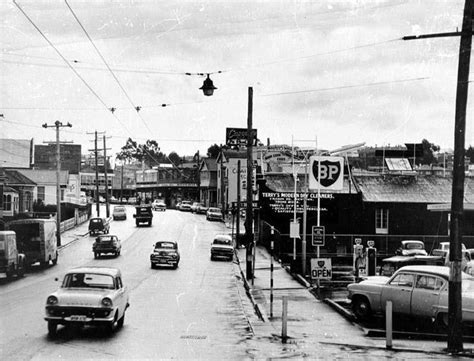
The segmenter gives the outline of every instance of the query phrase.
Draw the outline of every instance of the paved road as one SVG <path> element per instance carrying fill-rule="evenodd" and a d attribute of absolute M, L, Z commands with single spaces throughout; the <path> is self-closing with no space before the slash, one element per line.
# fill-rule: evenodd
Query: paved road
<path fill-rule="evenodd" d="M 231 262 L 210 262 L 209 247 L 213 234 L 228 232 L 223 223 L 206 221 L 204 216 L 170 210 L 163 212 L 156 212 L 152 227 L 134 227 L 133 208 L 129 207 L 128 220 L 112 222 L 110 233 L 119 235 L 122 240 L 122 253 L 118 258 L 106 257 L 95 260 L 91 250 L 93 237 L 79 237 L 88 230 L 85 225 L 64 235 L 63 240 L 71 239 L 71 232 L 79 239 L 61 250 L 58 265 L 45 269 L 36 268 L 24 278 L 10 282 L 0 279 L 0 354 L 2 359 L 63 359 L 92 358 L 159 359 L 166 358 L 245 359 L 247 350 L 245 342 L 251 335 L 234 271 L 235 264 Z M 60 285 L 53 278 L 61 278 L 68 268 L 86 265 L 119 267 L 122 271 L 124 281 L 131 293 L 131 306 L 127 312 L 124 328 L 109 336 L 103 334 L 100 329 L 86 328 L 72 335 L 63 328 L 59 329 L 57 338 L 51 339 L 47 337 L 46 323 L 43 319 L 45 298 Z M 154 241 L 171 239 L 179 241 L 181 261 L 178 269 L 150 269 L 149 257 Z"/>

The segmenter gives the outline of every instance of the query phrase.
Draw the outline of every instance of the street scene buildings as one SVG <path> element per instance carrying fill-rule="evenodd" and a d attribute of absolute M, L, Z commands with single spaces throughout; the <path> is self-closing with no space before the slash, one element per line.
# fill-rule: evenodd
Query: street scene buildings
<path fill-rule="evenodd" d="M 100 1 L 31 2 L 15 0 L 1 3 L 2 34 L 0 126 L 0 357 L 7 360 L 98 359 L 405 359 L 472 358 L 474 351 L 474 135 L 472 119 L 471 64 L 474 1 L 396 2 L 384 0 L 296 2 Z"/>

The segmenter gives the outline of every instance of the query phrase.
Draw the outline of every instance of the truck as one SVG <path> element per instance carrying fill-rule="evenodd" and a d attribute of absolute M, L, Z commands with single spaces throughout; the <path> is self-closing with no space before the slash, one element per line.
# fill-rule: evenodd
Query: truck
<path fill-rule="evenodd" d="M 151 227 L 152 223 L 153 214 L 151 205 L 142 205 L 144 206 L 139 206 L 135 207 L 136 211 L 136 212 L 133 216 L 135 219 L 136 225 L 138 228 L 141 224 L 146 223 L 149 227 L 150 225 Z"/>
<path fill-rule="evenodd" d="M 7 223 L 7 229 L 16 232 L 16 237 L 18 250 L 25 255 L 25 261 L 26 267 L 28 267 L 35 263 L 39 262 L 41 266 L 45 267 L 51 262 L 55 266 L 58 260 L 58 255 L 56 231 L 56 221 L 53 219 L 44 219 L 31 218 L 15 220 Z"/>
<path fill-rule="evenodd" d="M 16 233 L 13 231 L 0 231 L 0 273 L 4 273 L 9 280 L 15 273 L 19 277 L 23 277 L 25 270 L 25 255 L 17 251 Z"/>

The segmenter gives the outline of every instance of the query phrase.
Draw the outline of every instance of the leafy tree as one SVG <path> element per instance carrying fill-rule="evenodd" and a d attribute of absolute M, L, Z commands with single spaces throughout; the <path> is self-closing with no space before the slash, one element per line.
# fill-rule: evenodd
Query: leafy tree
<path fill-rule="evenodd" d="M 210 158 L 217 158 L 221 150 L 221 146 L 215 144 L 211 146 L 210 146 L 207 151 L 207 156 Z"/>
<path fill-rule="evenodd" d="M 132 140 L 131 138 L 128 138 L 125 145 L 122 147 L 120 152 L 116 154 L 116 159 L 130 163 L 133 160 L 140 160 L 138 152 L 139 152 L 139 148 L 137 142 Z"/>
<path fill-rule="evenodd" d="M 154 140 L 148 140 L 143 144 L 139 144 L 135 141 L 130 138 L 129 137 L 126 143 L 117 154 L 116 158 L 123 161 L 128 162 L 135 160 L 140 162 L 144 161 L 147 166 L 151 167 L 158 164 L 167 162 L 166 157 L 160 150 L 158 143 Z"/>
<path fill-rule="evenodd" d="M 182 164 L 182 160 L 180 156 L 175 152 L 171 152 L 168 156 L 169 160 L 176 166 Z"/>
<path fill-rule="evenodd" d="M 422 164 L 431 164 L 436 163 L 436 159 L 434 153 L 439 151 L 440 150 L 440 146 L 433 144 L 435 143 L 430 143 L 427 139 L 423 139 L 422 141 L 423 155 L 422 157 L 418 158 L 419 163 Z"/>

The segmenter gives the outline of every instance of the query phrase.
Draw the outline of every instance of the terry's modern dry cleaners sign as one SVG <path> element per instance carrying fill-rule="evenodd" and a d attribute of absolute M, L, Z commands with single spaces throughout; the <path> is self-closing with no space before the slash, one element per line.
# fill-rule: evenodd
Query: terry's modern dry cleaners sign
<path fill-rule="evenodd" d="M 269 206 L 272 211 L 276 213 L 294 213 L 294 200 L 295 192 L 261 192 L 261 201 Z M 317 211 L 317 201 L 318 193 L 307 193 L 307 211 Z M 296 192 L 296 209 L 300 214 L 304 209 L 304 192 Z M 331 193 L 320 193 L 320 199 L 334 199 L 334 195 Z M 327 209 L 321 206 L 321 211 L 326 211 Z"/>

